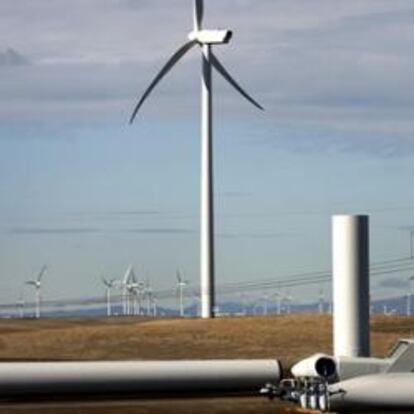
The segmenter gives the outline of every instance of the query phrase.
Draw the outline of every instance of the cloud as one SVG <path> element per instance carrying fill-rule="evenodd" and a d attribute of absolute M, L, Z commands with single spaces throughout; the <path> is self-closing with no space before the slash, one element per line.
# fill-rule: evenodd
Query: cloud
<path fill-rule="evenodd" d="M 127 210 L 96 212 L 97 213 L 89 212 L 75 212 L 68 214 L 69 217 L 95 219 L 102 219 L 125 218 L 144 217 L 155 216 L 155 217 L 165 214 L 158 210 L 147 209 L 149 210 L 142 209 L 144 210 Z"/>
<path fill-rule="evenodd" d="M 102 230 L 95 228 L 39 228 L 19 227 L 10 229 L 5 232 L 11 235 L 60 235 L 81 234 L 91 234 L 98 233 Z"/>
<path fill-rule="evenodd" d="M 136 228 L 134 229 L 128 229 L 120 230 L 120 232 L 125 233 L 150 234 L 157 235 L 159 234 L 162 235 L 192 235 L 197 234 L 197 231 L 191 229 L 181 228 Z"/>
<path fill-rule="evenodd" d="M 21 66 L 30 65 L 30 60 L 18 52 L 11 48 L 7 48 L 5 52 L 0 52 L 0 67 L 9 66 Z"/>
<path fill-rule="evenodd" d="M 6 234 L 13 235 L 65 235 L 77 234 L 82 235 L 103 233 L 101 234 L 113 234 L 117 233 L 134 234 L 159 235 L 190 235 L 197 234 L 197 231 L 185 228 L 171 228 L 167 227 L 163 228 L 109 228 L 91 228 L 87 227 L 71 228 L 70 227 L 64 228 L 53 228 L 31 227 L 15 227 L 5 231 Z"/>
<path fill-rule="evenodd" d="M 239 191 L 226 191 L 218 194 L 219 196 L 227 198 L 242 198 L 249 197 L 251 194 L 247 192 Z"/>
<path fill-rule="evenodd" d="M 294 150 L 311 146 L 325 150 L 375 152 L 380 155 L 397 156 L 414 153 L 412 108 L 414 104 L 414 79 L 411 75 L 414 59 L 411 52 L 414 41 L 414 10 L 409 0 L 391 2 L 372 0 L 362 1 L 350 0 L 338 7 L 326 0 L 294 1 L 263 0 L 256 2 L 252 13 L 252 0 L 233 0 L 226 2 L 211 0 L 206 9 L 206 24 L 212 27 L 227 25 L 236 31 L 230 47 L 217 49 L 217 53 L 231 73 L 267 108 L 261 119 L 272 131 L 288 128 L 310 132 L 310 136 L 302 132 L 294 143 L 274 135 L 268 135 L 268 142 Z M 24 122 L 54 118 L 62 121 L 83 119 L 114 120 L 125 119 L 136 98 L 175 49 L 184 42 L 192 24 L 190 1 L 184 0 L 154 1 L 108 0 L 36 2 L 4 0 L 0 4 L 0 37 L 14 48 L 0 55 L 0 61 L 21 65 L 17 70 L 3 70 L 0 88 L 0 115 L 3 121 L 17 119 Z M 187 117 L 198 98 L 198 53 L 194 50 L 154 93 L 152 104 L 147 104 L 146 113 L 156 112 L 158 119 L 168 116 Z M 217 76 L 217 105 L 239 119 L 246 116 L 246 105 L 233 90 Z M 22 64 L 31 61 L 30 68 Z"/>
<path fill-rule="evenodd" d="M 228 239 L 258 239 L 256 240 L 265 239 L 279 239 L 288 237 L 293 236 L 288 234 L 282 233 L 276 233 L 278 232 L 272 233 L 249 232 L 244 233 L 242 232 L 236 232 L 234 233 L 218 233 L 217 236 L 221 238 Z"/>

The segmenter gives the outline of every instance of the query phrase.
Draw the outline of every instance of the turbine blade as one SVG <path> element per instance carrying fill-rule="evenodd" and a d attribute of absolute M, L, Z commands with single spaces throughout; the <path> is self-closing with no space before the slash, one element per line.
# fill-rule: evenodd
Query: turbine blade
<path fill-rule="evenodd" d="M 41 270 L 39 274 L 38 273 L 37 281 L 40 281 L 43 276 L 45 273 L 47 269 L 47 267 L 48 266 L 44 265 Z"/>
<path fill-rule="evenodd" d="M 245 91 L 242 88 L 231 76 L 213 53 L 211 53 L 211 62 L 213 66 L 231 85 L 246 99 L 256 107 L 264 112 L 264 108 Z"/>
<path fill-rule="evenodd" d="M 130 273 L 132 269 L 132 265 L 129 265 L 128 269 L 127 267 L 127 270 L 124 275 L 122 282 L 124 285 L 128 283 Z"/>
<path fill-rule="evenodd" d="M 140 108 L 146 99 L 155 87 L 161 80 L 172 68 L 197 42 L 195 41 L 190 41 L 185 44 L 173 54 L 173 55 L 167 62 L 153 80 L 140 99 L 135 108 L 130 119 L 129 123 L 132 124 Z"/>
<path fill-rule="evenodd" d="M 195 0 L 194 3 L 194 30 L 197 31 L 201 30 L 202 26 L 204 11 L 204 7 L 203 0 Z"/>
<path fill-rule="evenodd" d="M 130 276 L 130 280 L 131 280 L 133 284 L 137 284 L 137 279 L 133 268 L 131 268 Z"/>

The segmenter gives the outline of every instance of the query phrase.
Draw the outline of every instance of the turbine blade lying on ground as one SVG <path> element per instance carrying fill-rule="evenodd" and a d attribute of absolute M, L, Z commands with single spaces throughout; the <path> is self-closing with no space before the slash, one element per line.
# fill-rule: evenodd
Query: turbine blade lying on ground
<path fill-rule="evenodd" d="M 146 99 L 155 87 L 161 80 L 172 68 L 197 42 L 195 41 L 190 41 L 185 44 L 179 49 L 174 54 L 168 61 L 154 79 L 149 86 L 142 96 L 135 108 L 129 122 L 131 125 L 134 120 L 140 108 Z"/>
<path fill-rule="evenodd" d="M 202 25 L 204 10 L 203 0 L 195 0 L 194 5 L 194 30 L 197 31 L 201 30 L 202 26 Z"/>
<path fill-rule="evenodd" d="M 240 85 L 234 80 L 224 67 L 219 61 L 217 57 L 212 53 L 211 54 L 211 62 L 213 66 L 231 85 L 246 99 L 256 107 L 259 109 L 264 111 L 264 108 L 246 92 L 242 89 Z"/>

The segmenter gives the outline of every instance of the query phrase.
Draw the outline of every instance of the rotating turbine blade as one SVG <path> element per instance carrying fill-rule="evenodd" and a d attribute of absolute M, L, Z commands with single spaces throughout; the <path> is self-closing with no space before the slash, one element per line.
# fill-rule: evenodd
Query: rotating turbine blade
<path fill-rule="evenodd" d="M 129 276 L 132 269 L 132 268 L 131 264 L 127 269 L 127 271 L 126 271 L 122 280 L 122 282 L 124 285 L 128 283 L 129 279 Z"/>
<path fill-rule="evenodd" d="M 133 268 L 131 268 L 130 277 L 130 281 L 131 279 L 132 283 L 137 284 L 137 279 Z"/>
<path fill-rule="evenodd" d="M 194 31 L 198 31 L 201 30 L 202 26 L 203 17 L 204 13 L 204 9 L 203 0 L 195 0 L 194 3 Z"/>
<path fill-rule="evenodd" d="M 38 275 L 37 280 L 39 283 L 41 279 L 45 273 L 47 269 L 47 267 L 48 266 L 44 265 L 41 270 L 39 274 Z"/>
<path fill-rule="evenodd" d="M 172 68 L 197 42 L 195 41 L 190 41 L 185 44 L 179 49 L 174 54 L 163 67 L 159 73 L 156 76 L 142 96 L 135 108 L 130 119 L 129 123 L 132 124 L 140 108 L 146 99 L 155 87 L 161 80 Z"/>
<path fill-rule="evenodd" d="M 211 53 L 211 62 L 213 66 L 231 85 L 246 99 L 256 107 L 264 112 L 264 108 L 246 92 L 241 88 L 241 87 L 231 76 L 213 53 Z"/>

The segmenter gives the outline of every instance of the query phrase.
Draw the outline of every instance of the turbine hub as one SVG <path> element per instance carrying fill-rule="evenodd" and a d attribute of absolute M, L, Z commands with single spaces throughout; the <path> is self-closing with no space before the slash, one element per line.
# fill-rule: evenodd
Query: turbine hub
<path fill-rule="evenodd" d="M 225 44 L 229 43 L 232 37 L 232 30 L 200 30 L 198 31 L 193 31 L 189 33 L 188 38 L 192 41 L 196 41 L 200 44 L 211 44 L 209 45 L 218 44 Z"/>

